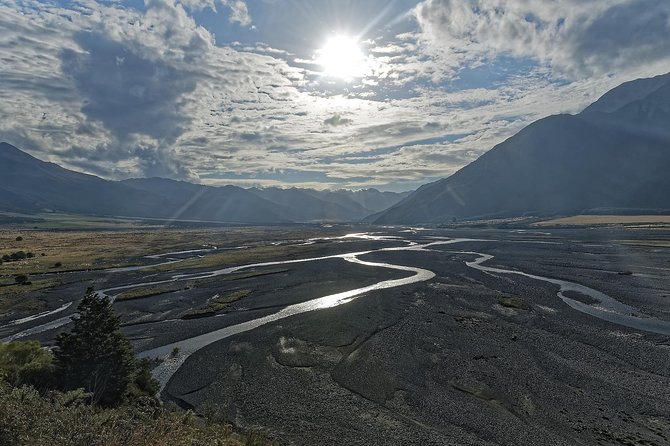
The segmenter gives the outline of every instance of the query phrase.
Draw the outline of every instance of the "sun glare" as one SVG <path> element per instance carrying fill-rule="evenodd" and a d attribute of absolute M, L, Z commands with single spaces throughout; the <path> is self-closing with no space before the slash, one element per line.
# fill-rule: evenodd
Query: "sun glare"
<path fill-rule="evenodd" d="M 357 77 L 361 77 L 365 74 L 366 64 L 366 58 L 355 39 L 351 37 L 343 35 L 337 35 L 330 38 L 322 48 L 317 51 L 317 62 L 322 68 L 323 75 L 346 80 L 350 80 Z"/>

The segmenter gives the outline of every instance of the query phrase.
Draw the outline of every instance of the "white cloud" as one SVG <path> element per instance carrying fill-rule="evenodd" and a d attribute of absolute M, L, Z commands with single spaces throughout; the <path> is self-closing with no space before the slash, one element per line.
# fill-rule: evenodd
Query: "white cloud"
<path fill-rule="evenodd" d="M 252 21 L 251 17 L 249 14 L 247 6 L 245 2 L 241 0 L 221 0 L 222 4 L 230 8 L 231 14 L 229 19 L 231 23 L 238 23 L 243 26 L 247 26 L 251 25 Z"/>
<path fill-rule="evenodd" d="M 422 37 L 432 54 L 452 66 L 505 54 L 517 57 L 529 57 L 551 66 L 560 74 L 573 78 L 580 78 L 625 70 L 642 63 L 668 66 L 670 59 L 670 39 L 660 37 L 670 35 L 670 2 L 654 0 L 557 0 L 553 1 L 533 0 L 508 1 L 504 0 L 425 0 L 415 8 L 414 14 L 422 30 Z"/>

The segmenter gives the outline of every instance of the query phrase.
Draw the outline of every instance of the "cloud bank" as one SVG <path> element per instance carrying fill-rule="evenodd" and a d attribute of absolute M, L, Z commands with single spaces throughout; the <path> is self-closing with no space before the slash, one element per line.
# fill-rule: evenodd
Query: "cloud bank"
<path fill-rule="evenodd" d="M 368 69 L 356 82 L 335 82 L 320 75 L 314 61 L 320 36 L 302 35 L 316 24 L 294 29 L 273 28 L 271 17 L 319 17 L 300 2 L 245 2 L 238 0 L 146 0 L 142 8 L 124 7 L 123 2 L 0 0 L 0 137 L 42 158 L 109 178 L 161 176 L 218 184 L 261 185 L 293 185 L 309 187 L 373 187 L 402 190 L 448 175 L 536 119 L 558 112 L 576 112 L 622 81 L 661 73 L 670 67 L 670 39 L 660 38 L 670 34 L 670 3 L 647 0 L 516 0 L 442 0 L 379 2 L 378 11 L 368 2 L 362 12 L 372 17 L 361 39 Z M 347 17 L 357 17 L 356 2 L 331 4 L 330 11 L 345 10 Z M 221 34 L 237 36 L 222 42 Z"/>

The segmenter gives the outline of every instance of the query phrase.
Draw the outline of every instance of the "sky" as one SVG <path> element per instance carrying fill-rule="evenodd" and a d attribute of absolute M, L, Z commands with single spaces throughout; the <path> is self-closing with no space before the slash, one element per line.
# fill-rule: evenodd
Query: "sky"
<path fill-rule="evenodd" d="M 670 72 L 670 0 L 373 0 L 359 1 L 337 0 L 64 0 L 60 1 L 0 0 L 0 138 L 44 160 L 110 179 L 158 176 L 213 185 L 260 186 L 408 190 L 451 174 L 535 120 L 556 113 L 576 113 L 621 82 Z"/>

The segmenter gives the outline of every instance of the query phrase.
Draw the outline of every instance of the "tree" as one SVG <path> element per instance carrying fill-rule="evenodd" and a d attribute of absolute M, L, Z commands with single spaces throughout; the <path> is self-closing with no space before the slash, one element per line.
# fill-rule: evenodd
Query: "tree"
<path fill-rule="evenodd" d="M 125 398 L 131 384 L 135 382 L 137 367 L 131 345 L 125 336 L 119 331 L 120 321 L 107 297 L 99 297 L 93 288 L 89 288 L 78 307 L 78 315 L 74 317 L 74 326 L 71 332 L 58 335 L 56 342 L 55 359 L 60 387 L 67 391 L 81 388 L 92 394 L 92 403 L 107 407 L 119 405 Z"/>

